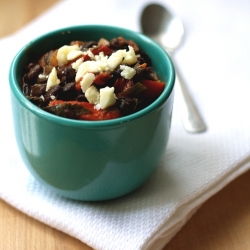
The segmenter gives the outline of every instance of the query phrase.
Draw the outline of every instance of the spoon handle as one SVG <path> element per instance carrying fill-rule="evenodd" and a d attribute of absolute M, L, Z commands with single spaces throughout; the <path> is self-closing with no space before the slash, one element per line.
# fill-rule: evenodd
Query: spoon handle
<path fill-rule="evenodd" d="M 182 119 L 183 125 L 187 132 L 194 133 L 198 133 L 203 132 L 206 130 L 206 126 L 200 114 L 199 113 L 197 108 L 193 100 L 190 95 L 183 79 L 180 74 L 180 73 L 175 64 L 177 93 L 179 98 L 180 104 L 180 108 Z"/>

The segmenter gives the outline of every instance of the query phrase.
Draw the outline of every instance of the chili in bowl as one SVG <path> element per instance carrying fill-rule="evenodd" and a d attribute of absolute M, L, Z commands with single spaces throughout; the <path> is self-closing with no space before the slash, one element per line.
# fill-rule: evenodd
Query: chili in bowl
<path fill-rule="evenodd" d="M 169 137 L 173 105 L 175 73 L 173 65 L 170 58 L 162 48 L 149 38 L 141 34 L 124 28 L 101 25 L 83 25 L 60 29 L 43 35 L 33 40 L 23 47 L 15 57 L 10 67 L 9 78 L 15 135 L 20 154 L 27 168 L 37 181 L 58 194 L 73 199 L 91 201 L 108 200 L 127 194 L 139 187 L 151 176 L 160 164 L 161 159 L 165 153 Z M 106 66 L 102 70 L 96 69 L 96 63 Z M 109 57 L 118 57 L 118 53 L 120 57 L 119 62 Z"/>

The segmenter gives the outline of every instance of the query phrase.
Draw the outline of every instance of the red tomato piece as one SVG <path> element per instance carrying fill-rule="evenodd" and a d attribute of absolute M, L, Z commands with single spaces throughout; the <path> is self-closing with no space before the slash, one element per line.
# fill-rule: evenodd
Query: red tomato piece
<path fill-rule="evenodd" d="M 58 105 L 66 102 L 62 100 L 53 99 L 55 100 L 50 101 L 48 106 L 53 106 Z"/>
<path fill-rule="evenodd" d="M 75 88 L 77 91 L 81 91 L 81 87 L 80 82 L 78 82 L 75 84 Z"/>
<path fill-rule="evenodd" d="M 89 61 L 91 59 L 87 53 L 86 55 L 85 55 L 81 58 L 83 58 L 83 61 Z"/>
<path fill-rule="evenodd" d="M 155 99 L 159 97 L 163 91 L 165 87 L 165 83 L 164 82 L 156 81 L 145 79 L 141 81 L 147 88 L 148 89 L 144 91 L 142 95 L 143 95 L 144 98 L 153 99 Z"/>
<path fill-rule="evenodd" d="M 120 93 L 129 88 L 133 85 L 133 81 L 131 80 L 130 80 L 123 78 L 117 78 L 117 79 L 114 85 L 115 91 L 115 93 Z"/>
<path fill-rule="evenodd" d="M 118 109 L 114 108 L 115 109 L 105 110 L 101 109 L 99 110 L 93 109 L 93 113 L 91 113 L 83 115 L 80 116 L 79 119 L 84 120 L 107 120 L 114 119 L 120 117 L 120 111 Z M 94 109 L 94 104 L 93 107 Z"/>
<path fill-rule="evenodd" d="M 95 55 L 99 55 L 100 52 L 103 52 L 105 56 L 106 55 L 110 55 L 112 54 L 112 50 L 107 46 L 105 45 L 101 45 L 99 46 L 92 49 L 91 48 L 91 52 Z"/>
<path fill-rule="evenodd" d="M 102 73 L 101 73 L 97 75 L 96 76 L 94 82 L 95 84 L 99 85 L 103 85 L 107 82 L 106 81 L 112 78 L 112 75 L 108 74 L 110 73 L 104 72 Z"/>
<path fill-rule="evenodd" d="M 87 114 L 83 114 L 78 117 L 79 120 L 87 120 L 91 121 L 104 120 L 114 119 L 120 117 L 120 112 L 117 108 L 105 109 L 98 109 L 100 110 L 95 109 L 95 105 L 91 104 L 87 102 L 71 101 L 56 100 L 52 100 L 49 104 L 49 106 L 52 106 L 62 104 L 64 103 L 77 104 L 82 106 L 90 111 L 91 112 Z"/>
<path fill-rule="evenodd" d="M 117 79 L 114 84 L 115 92 L 116 93 L 121 93 L 123 90 L 126 84 L 127 80 L 123 78 L 117 78 Z"/>

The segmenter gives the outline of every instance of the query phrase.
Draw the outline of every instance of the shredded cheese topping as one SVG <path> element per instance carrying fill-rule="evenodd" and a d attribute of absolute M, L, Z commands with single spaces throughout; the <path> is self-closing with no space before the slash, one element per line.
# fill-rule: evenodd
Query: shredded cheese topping
<path fill-rule="evenodd" d="M 81 51 L 78 45 L 74 45 L 70 46 L 66 45 L 58 49 L 57 55 L 58 65 L 62 66 L 66 64 L 70 61 L 76 59 L 76 61 L 72 63 L 72 68 L 76 70 L 76 74 L 75 81 L 80 83 L 82 91 L 87 99 L 89 103 L 96 105 L 96 109 L 104 109 L 111 106 L 115 104 L 116 98 L 114 91 L 114 87 L 108 87 L 97 89 L 93 84 L 95 77 L 95 73 L 100 73 L 116 69 L 120 65 L 121 72 L 121 76 L 127 79 L 131 79 L 136 73 L 134 68 L 127 66 L 133 64 L 137 62 L 137 58 L 134 50 L 132 46 L 128 46 L 129 50 L 127 51 L 124 49 L 118 50 L 109 56 L 105 56 L 103 52 L 101 52 L 97 55 L 93 54 L 90 49 L 88 51 L 84 52 Z M 55 67 L 54 67 L 48 77 L 46 91 L 47 91 L 53 86 L 59 84 L 59 80 L 57 77 L 57 73 Z M 88 55 L 91 60 L 84 61 L 83 56 Z M 79 59 L 76 58 L 80 57 Z"/>

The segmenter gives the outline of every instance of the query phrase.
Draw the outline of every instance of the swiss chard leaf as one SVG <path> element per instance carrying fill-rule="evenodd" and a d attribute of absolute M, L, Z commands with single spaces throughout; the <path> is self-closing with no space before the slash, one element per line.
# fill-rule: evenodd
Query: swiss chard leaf
<path fill-rule="evenodd" d="M 80 115 L 87 114 L 91 113 L 91 111 L 82 106 L 77 104 L 63 103 L 64 104 L 59 104 L 57 105 L 44 107 L 43 110 L 62 117 L 73 118 L 77 119 Z"/>

